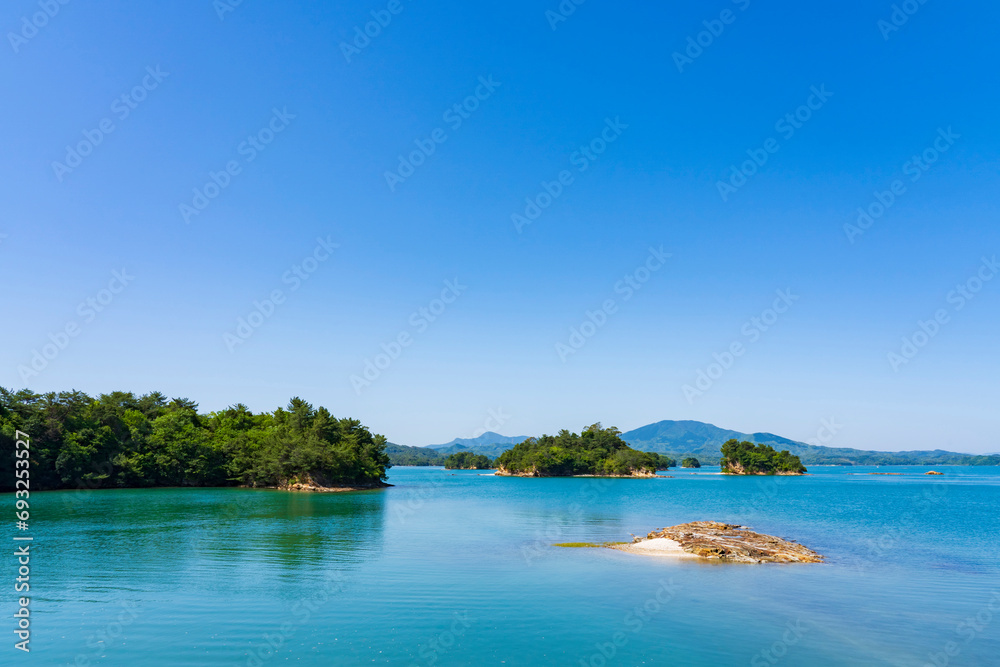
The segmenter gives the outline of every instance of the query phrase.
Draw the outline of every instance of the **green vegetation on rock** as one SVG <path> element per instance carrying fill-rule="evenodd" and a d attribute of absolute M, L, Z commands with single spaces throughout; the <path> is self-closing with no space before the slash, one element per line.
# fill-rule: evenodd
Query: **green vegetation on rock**
<path fill-rule="evenodd" d="M 443 454 L 427 448 L 398 445 L 391 443 L 387 443 L 386 450 L 392 466 L 443 466 L 446 458 Z"/>
<path fill-rule="evenodd" d="M 660 454 L 654 455 L 657 456 L 659 461 L 657 465 L 657 470 L 667 470 L 671 468 L 676 467 L 677 464 L 675 459 L 671 457 Z"/>
<path fill-rule="evenodd" d="M 598 423 L 585 429 L 578 435 L 564 429 L 556 436 L 543 435 L 539 438 L 530 438 L 502 454 L 495 462 L 500 474 L 531 476 L 562 476 L 585 475 L 610 476 L 653 476 L 661 461 L 658 456 L 634 450 L 620 438 L 620 431 L 613 427 L 605 429 Z"/>
<path fill-rule="evenodd" d="M 14 489 L 15 430 L 30 435 L 31 490 L 182 486 L 231 486 L 276 487 L 298 482 L 347 486 L 377 486 L 384 482 L 389 464 L 384 436 L 374 435 L 356 419 L 336 419 L 324 407 L 317 408 L 298 398 L 292 398 L 287 408 L 257 415 L 241 404 L 210 414 L 198 414 L 196 403 L 186 399 L 169 399 L 157 392 L 138 397 L 130 392 L 114 392 L 93 398 L 79 391 L 39 394 L 26 390 L 14 393 L 0 387 L 0 490 Z"/>
<path fill-rule="evenodd" d="M 682 468 L 700 468 L 701 464 L 697 458 L 692 457 L 688 457 L 683 459 L 681 464 Z"/>
<path fill-rule="evenodd" d="M 790 454 L 787 450 L 779 452 L 769 445 L 757 445 L 751 442 L 732 439 L 723 444 L 721 449 L 722 457 L 720 464 L 724 473 L 746 475 L 775 474 L 801 474 L 807 472 L 805 467 L 797 456 Z"/>
<path fill-rule="evenodd" d="M 453 469 L 476 470 L 491 469 L 493 466 L 491 460 L 485 455 L 474 454 L 470 452 L 460 452 L 449 455 L 445 460 L 444 465 L 446 469 Z"/>

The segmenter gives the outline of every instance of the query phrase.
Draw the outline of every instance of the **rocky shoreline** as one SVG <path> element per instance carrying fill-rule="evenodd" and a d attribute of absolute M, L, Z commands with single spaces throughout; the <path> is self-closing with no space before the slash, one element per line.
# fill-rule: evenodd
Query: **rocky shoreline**
<path fill-rule="evenodd" d="M 392 487 L 393 485 L 385 483 L 355 486 L 339 486 L 335 487 L 319 486 L 310 484 L 296 483 L 271 488 L 286 491 L 305 492 L 330 493 L 370 490 Z"/>
<path fill-rule="evenodd" d="M 801 476 L 806 473 L 794 471 L 783 471 L 767 472 L 763 471 L 753 472 L 748 472 L 739 462 L 732 462 L 721 468 L 721 473 L 728 475 L 751 476 Z"/>
<path fill-rule="evenodd" d="M 532 478 L 551 477 L 593 478 L 651 478 L 662 477 L 657 474 L 639 471 L 634 472 L 628 475 L 594 475 L 590 474 L 582 475 L 545 475 L 541 474 L 536 470 L 532 470 L 524 472 L 511 472 L 503 468 L 498 468 L 493 474 L 497 476 L 526 477 Z"/>
<path fill-rule="evenodd" d="M 382 482 L 354 485 L 337 485 L 318 475 L 305 475 L 282 481 L 277 487 L 266 487 L 284 491 L 330 493 L 370 490 L 392 487 L 393 485 Z"/>
<path fill-rule="evenodd" d="M 645 538 L 635 537 L 632 544 L 609 545 L 610 548 L 632 553 L 644 553 L 654 555 L 691 556 L 728 562 L 757 563 L 790 563 L 794 562 L 813 563 L 823 562 L 823 556 L 795 542 L 772 536 L 754 532 L 743 526 L 710 521 L 700 521 L 678 525 L 649 533 Z"/>

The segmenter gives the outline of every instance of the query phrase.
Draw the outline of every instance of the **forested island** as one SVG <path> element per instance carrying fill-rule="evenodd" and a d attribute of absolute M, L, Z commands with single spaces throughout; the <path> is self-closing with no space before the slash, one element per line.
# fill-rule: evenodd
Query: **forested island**
<path fill-rule="evenodd" d="M 658 457 L 657 470 L 667 470 L 671 468 L 676 467 L 676 461 L 674 458 L 661 454 L 653 454 Z"/>
<path fill-rule="evenodd" d="M 557 436 L 544 435 L 539 438 L 530 438 L 503 453 L 496 461 L 497 475 L 538 477 L 587 475 L 647 477 L 654 476 L 661 463 L 659 455 L 636 451 L 620 438 L 620 431 L 616 428 L 602 428 L 601 424 L 597 423 L 585 429 L 578 435 L 562 429 Z"/>
<path fill-rule="evenodd" d="M 741 475 L 801 475 L 808 471 L 797 455 L 792 455 L 786 450 L 779 452 L 769 445 L 758 445 L 748 441 L 739 441 L 732 439 L 724 443 L 721 449 L 722 457 L 720 464 L 723 473 Z"/>
<path fill-rule="evenodd" d="M 399 445 L 392 443 L 386 443 L 386 452 L 389 456 L 391 466 L 440 466 L 444 465 L 446 456 L 428 448 Z"/>
<path fill-rule="evenodd" d="M 681 468 L 694 468 L 696 469 L 701 468 L 701 463 L 697 458 L 691 457 L 687 457 L 682 460 Z"/>
<path fill-rule="evenodd" d="M 444 462 L 444 468 L 449 469 L 476 470 L 493 469 L 493 463 L 487 456 L 470 452 L 458 452 L 448 456 Z"/>
<path fill-rule="evenodd" d="M 300 398 L 292 398 L 286 409 L 256 414 L 240 403 L 219 412 L 199 414 L 197 404 L 185 398 L 169 399 L 158 391 L 140 396 L 127 392 L 114 392 L 93 398 L 79 391 L 39 394 L 26 390 L 15 392 L 0 388 L 0 490 L 14 490 L 15 430 L 30 435 L 30 490 L 190 486 L 234 486 L 292 488 L 335 487 L 367 488 L 384 486 L 389 463 L 384 436 L 373 434 L 357 420 L 333 417 L 325 407 L 316 408 Z"/>

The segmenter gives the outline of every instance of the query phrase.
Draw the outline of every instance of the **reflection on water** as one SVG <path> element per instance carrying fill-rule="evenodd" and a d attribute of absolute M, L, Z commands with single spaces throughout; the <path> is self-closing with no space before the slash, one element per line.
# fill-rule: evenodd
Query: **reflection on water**
<path fill-rule="evenodd" d="M 195 575 L 212 588 L 239 587 L 248 580 L 260 585 L 266 578 L 308 580 L 311 569 L 345 571 L 378 555 L 382 546 L 385 499 L 383 491 L 336 494 L 291 493 L 269 490 L 227 489 L 150 489 L 51 493 L 39 497 L 66 496 L 42 525 L 38 547 L 52 571 L 45 591 L 58 600 L 60 591 L 116 589 L 125 582 L 151 577 L 157 590 L 169 590 Z M 77 568 L 72 564 L 84 560 L 96 561 L 97 567 Z M 45 537 L 58 535 L 58 547 Z"/>
<path fill-rule="evenodd" d="M 32 497 L 36 540 L 33 546 L 33 658 L 41 664 L 118 665 L 342 665 L 589 664 L 620 631 L 624 640 L 607 664 L 747 664 L 782 638 L 790 623 L 803 634 L 782 659 L 781 665 L 875 664 L 922 665 L 954 639 L 956 625 L 983 609 L 1000 589 L 1000 564 L 996 557 L 1000 532 L 1000 469 L 947 469 L 943 478 L 926 478 L 909 468 L 903 476 L 868 476 L 868 469 L 815 468 L 809 477 L 769 479 L 677 474 L 673 479 L 634 480 L 501 478 L 437 469 L 393 469 L 389 490 L 329 495 L 241 489 L 170 489 L 43 493 Z M 558 549 L 552 543 L 621 541 L 669 525 L 707 519 L 739 523 L 801 542 L 827 556 L 826 565 L 754 566 L 644 558 L 605 549 Z M 1000 651 L 1000 615 L 960 649 L 964 664 L 989 664 Z M 672 582 L 670 601 L 655 601 L 664 581 Z M 0 567 L 13 578 L 9 558 Z"/>

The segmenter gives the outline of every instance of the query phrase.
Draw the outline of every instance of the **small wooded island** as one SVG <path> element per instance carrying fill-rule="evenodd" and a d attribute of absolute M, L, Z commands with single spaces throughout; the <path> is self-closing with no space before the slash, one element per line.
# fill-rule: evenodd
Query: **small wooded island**
<path fill-rule="evenodd" d="M 720 464 L 723 474 L 744 475 L 801 475 L 808 471 L 797 455 L 792 455 L 786 450 L 779 452 L 769 445 L 757 445 L 748 441 L 740 442 L 733 438 L 723 444 L 721 450 L 723 455 Z"/>
<path fill-rule="evenodd" d="M 343 491 L 384 487 L 389 464 L 384 436 L 374 434 L 357 419 L 335 418 L 325 407 L 316 408 L 300 398 L 292 398 L 287 407 L 256 414 L 240 403 L 209 414 L 199 413 L 197 403 L 183 398 L 170 399 L 157 391 L 139 397 L 130 392 L 114 392 L 93 397 L 79 391 L 39 394 L 26 390 L 14 392 L 0 387 L 0 491 L 14 490 L 15 436 L 17 430 L 30 435 L 31 490 L 172 487 L 203 487 L 234 486 L 319 491 Z"/>
<path fill-rule="evenodd" d="M 496 461 L 497 475 L 533 477 L 574 476 L 645 477 L 654 477 L 664 462 L 659 455 L 637 451 L 620 438 L 620 431 L 615 427 L 604 428 L 598 423 L 585 428 L 579 435 L 563 429 L 555 436 L 544 435 L 539 438 L 530 438 L 503 453 Z"/>
<path fill-rule="evenodd" d="M 483 470 L 490 469 L 494 466 L 488 456 L 471 452 L 458 452 L 448 456 L 445 460 L 444 467 L 449 470 L 455 469 L 464 470 Z"/>

